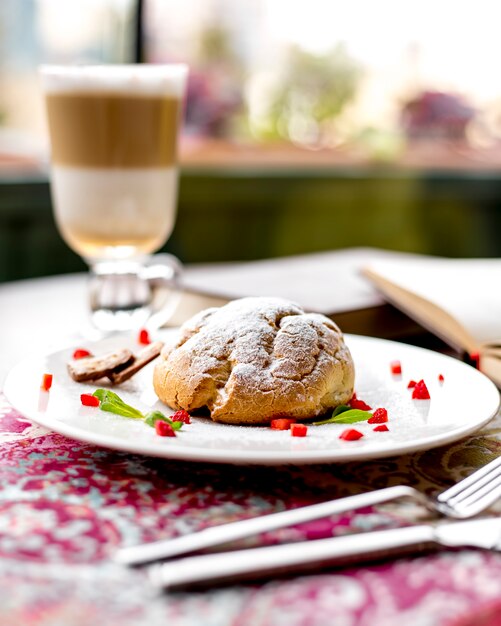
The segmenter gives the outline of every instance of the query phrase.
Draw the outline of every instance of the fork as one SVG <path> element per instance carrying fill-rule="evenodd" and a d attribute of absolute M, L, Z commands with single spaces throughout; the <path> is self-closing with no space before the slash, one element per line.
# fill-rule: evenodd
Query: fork
<path fill-rule="evenodd" d="M 204 549 L 211 548 L 260 533 L 303 523 L 353 510 L 394 500 L 404 497 L 412 498 L 431 510 L 447 517 L 462 519 L 473 517 L 493 504 L 501 495 L 501 456 L 434 498 L 429 497 L 412 487 L 404 485 L 395 486 L 347 497 L 258 517 L 211 527 L 198 532 L 174 538 L 122 548 L 116 552 L 113 558 L 115 562 L 125 565 L 139 565 L 157 560 L 171 558 Z"/>

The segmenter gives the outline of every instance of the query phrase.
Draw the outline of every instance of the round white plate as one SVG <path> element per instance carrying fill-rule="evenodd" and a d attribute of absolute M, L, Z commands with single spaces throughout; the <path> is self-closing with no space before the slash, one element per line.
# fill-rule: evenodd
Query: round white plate
<path fill-rule="evenodd" d="M 247 427 L 217 424 L 206 418 L 192 418 L 192 424 L 184 426 L 175 438 L 158 437 L 154 430 L 140 420 L 129 419 L 81 405 L 80 394 L 93 392 L 99 385 L 74 382 L 69 376 L 66 368 L 75 347 L 24 360 L 9 373 L 4 390 L 9 402 L 24 416 L 49 429 L 77 440 L 118 450 L 173 459 L 234 463 L 271 464 L 291 463 L 295 464 L 363 460 L 423 450 L 455 441 L 479 429 L 497 414 L 500 401 L 499 391 L 488 378 L 473 368 L 453 358 L 421 348 L 375 338 L 347 335 L 346 339 L 356 364 L 356 395 L 374 408 L 384 407 L 389 411 L 388 432 L 374 432 L 374 426 L 364 422 L 351 425 L 331 424 L 320 426 L 309 425 L 306 438 L 292 437 L 290 431 L 275 431 L 267 427 Z M 154 364 L 150 364 L 128 381 L 114 389 L 126 402 L 144 411 L 156 408 L 167 414 L 173 413 L 157 400 L 151 383 Z M 79 345 L 97 354 L 119 347 L 139 348 L 131 339 L 121 336 L 91 344 Z M 411 380 L 425 379 L 431 396 L 431 400 L 412 400 L 407 384 Z M 345 441 L 338 438 L 344 429 L 354 427 L 365 435 L 357 441 Z M 44 373 L 53 373 L 53 385 L 50 392 L 40 392 L 40 383 Z M 394 360 L 401 360 L 403 376 L 391 375 L 390 364 Z M 443 383 L 439 382 L 440 373 L 444 378 Z M 169 339 L 168 330 L 163 339 Z"/>

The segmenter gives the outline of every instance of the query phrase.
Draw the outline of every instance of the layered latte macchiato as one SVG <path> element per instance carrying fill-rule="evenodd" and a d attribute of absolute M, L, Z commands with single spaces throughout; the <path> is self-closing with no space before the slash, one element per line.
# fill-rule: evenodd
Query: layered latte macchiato
<path fill-rule="evenodd" d="M 180 66 L 170 67 L 167 74 L 162 66 L 139 67 L 137 71 L 132 66 L 108 66 L 104 67 L 50 68 L 42 72 L 51 142 L 52 190 L 56 220 L 63 237 L 74 250 L 88 260 L 128 258 L 155 251 L 167 240 L 174 226 L 177 200 L 177 140 L 182 96 L 186 78 L 186 68 Z"/>

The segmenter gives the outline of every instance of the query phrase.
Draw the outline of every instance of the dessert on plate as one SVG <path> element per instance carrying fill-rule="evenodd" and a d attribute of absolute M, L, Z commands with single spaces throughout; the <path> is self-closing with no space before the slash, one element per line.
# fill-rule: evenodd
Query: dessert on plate
<path fill-rule="evenodd" d="M 206 408 L 214 421 L 231 424 L 252 425 L 265 425 L 279 417 L 302 419 L 314 418 L 339 405 L 346 403 L 352 397 L 354 384 L 354 369 L 353 360 L 338 326 L 324 315 L 305 312 L 299 305 L 280 298 L 250 297 L 232 301 L 221 308 L 212 308 L 202 311 L 183 324 L 176 342 L 171 345 L 165 345 L 154 369 L 154 389 L 159 398 L 172 409 L 184 409 L 189 412 Z"/>

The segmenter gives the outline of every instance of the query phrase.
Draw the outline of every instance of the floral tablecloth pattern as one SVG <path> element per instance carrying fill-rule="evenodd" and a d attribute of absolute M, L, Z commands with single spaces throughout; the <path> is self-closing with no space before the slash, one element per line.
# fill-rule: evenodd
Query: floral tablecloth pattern
<path fill-rule="evenodd" d="M 328 465 L 266 467 L 214 465 L 162 460 L 113 451 L 70 440 L 27 421 L 0 396 L 0 624 L 8 626 L 160 625 L 191 626 L 317 626 L 331 624 L 338 626 L 471 626 L 475 614 L 476 626 L 501 624 L 501 554 L 472 550 L 442 551 L 365 566 L 331 570 L 256 583 L 235 585 L 202 591 L 166 593 L 151 588 L 144 569 L 126 569 L 113 563 L 110 557 L 118 547 L 192 532 L 205 527 L 401 483 L 411 484 L 428 493 L 435 493 L 501 453 L 501 420 L 500 416 L 476 435 L 449 446 L 410 455 L 376 461 Z M 430 514 L 415 504 L 402 501 L 274 532 L 246 541 L 245 545 L 302 540 L 404 525 L 427 519 Z"/>

